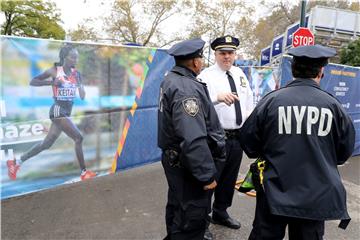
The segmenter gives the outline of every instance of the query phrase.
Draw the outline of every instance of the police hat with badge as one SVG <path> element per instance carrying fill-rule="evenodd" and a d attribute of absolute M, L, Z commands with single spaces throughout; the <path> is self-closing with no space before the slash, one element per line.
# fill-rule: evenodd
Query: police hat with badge
<path fill-rule="evenodd" d="M 194 39 L 186 40 L 178 43 L 174 45 L 169 49 L 167 51 L 168 54 L 172 56 L 176 59 L 184 59 L 182 60 L 197 58 L 202 58 L 203 56 L 203 49 L 205 42 L 200 38 L 196 38 Z"/>
<path fill-rule="evenodd" d="M 292 61 L 300 63 L 302 64 L 311 66 L 312 65 L 320 66 L 322 67 L 327 65 L 328 61 L 329 58 L 335 56 L 337 51 L 333 48 L 328 47 L 317 44 L 317 45 L 300 46 L 295 48 L 289 49 L 288 54 L 294 57 Z"/>
<path fill-rule="evenodd" d="M 226 35 L 226 36 L 219 37 L 214 40 L 211 44 L 211 46 L 212 50 L 217 51 L 215 50 L 230 51 L 235 51 L 239 45 L 239 39 L 234 37 L 230 35 Z"/>

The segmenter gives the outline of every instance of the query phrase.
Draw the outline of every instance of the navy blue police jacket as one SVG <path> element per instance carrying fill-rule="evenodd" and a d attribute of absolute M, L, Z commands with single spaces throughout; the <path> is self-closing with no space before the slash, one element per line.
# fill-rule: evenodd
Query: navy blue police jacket
<path fill-rule="evenodd" d="M 160 97 L 158 115 L 158 146 L 164 151 L 170 149 L 174 150 L 178 152 L 181 166 L 193 176 L 201 184 L 205 185 L 210 184 L 215 178 L 216 170 L 215 160 L 225 160 L 225 135 L 221 126 L 207 90 L 206 84 L 199 82 L 196 78 L 195 73 L 185 67 L 175 66 L 165 77 L 160 87 Z"/>
<path fill-rule="evenodd" d="M 328 93 L 320 89 L 316 82 L 311 79 L 295 79 L 283 88 L 268 94 L 260 101 L 253 112 L 242 127 L 240 136 L 243 149 L 250 158 L 260 157 L 266 160 L 267 167 L 264 174 L 264 191 L 272 214 L 284 216 L 318 220 L 341 219 L 345 220 L 349 219 L 346 204 L 346 193 L 336 166 L 344 163 L 351 155 L 354 149 L 355 133 L 352 121 L 338 101 Z"/>

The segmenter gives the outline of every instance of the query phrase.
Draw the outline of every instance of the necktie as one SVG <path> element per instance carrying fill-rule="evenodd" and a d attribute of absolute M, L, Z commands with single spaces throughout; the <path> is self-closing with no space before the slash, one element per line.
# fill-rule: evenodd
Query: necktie
<path fill-rule="evenodd" d="M 235 101 L 234 104 L 236 116 L 236 124 L 240 125 L 242 121 L 242 116 L 241 112 L 240 103 L 239 101 Z M 234 80 L 231 75 L 229 71 L 226 71 L 226 72 L 230 86 L 231 90 L 232 93 L 236 93 L 237 97 L 238 96 L 237 91 Z"/>

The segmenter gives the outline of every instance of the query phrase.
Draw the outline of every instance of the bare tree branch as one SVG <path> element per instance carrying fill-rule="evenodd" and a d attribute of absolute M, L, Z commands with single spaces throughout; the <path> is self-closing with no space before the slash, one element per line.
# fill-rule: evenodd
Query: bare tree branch
<path fill-rule="evenodd" d="M 163 34 L 159 29 L 159 25 L 164 22 L 177 13 L 176 8 L 178 4 L 175 0 L 150 0 L 146 1 L 140 0 L 118 0 L 113 3 L 111 17 L 105 20 L 107 32 L 115 38 L 116 34 L 119 34 L 118 39 L 124 41 L 138 43 L 145 46 L 151 43 L 152 39 L 160 39 Z"/>

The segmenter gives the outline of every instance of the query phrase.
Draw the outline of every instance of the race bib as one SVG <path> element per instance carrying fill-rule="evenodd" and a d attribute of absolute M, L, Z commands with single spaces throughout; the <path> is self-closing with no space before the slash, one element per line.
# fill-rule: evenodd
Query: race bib
<path fill-rule="evenodd" d="M 77 89 L 75 84 L 70 84 L 72 85 L 63 86 L 58 88 L 56 94 L 58 100 L 62 100 L 69 101 L 73 100 L 76 96 L 76 89 Z"/>

